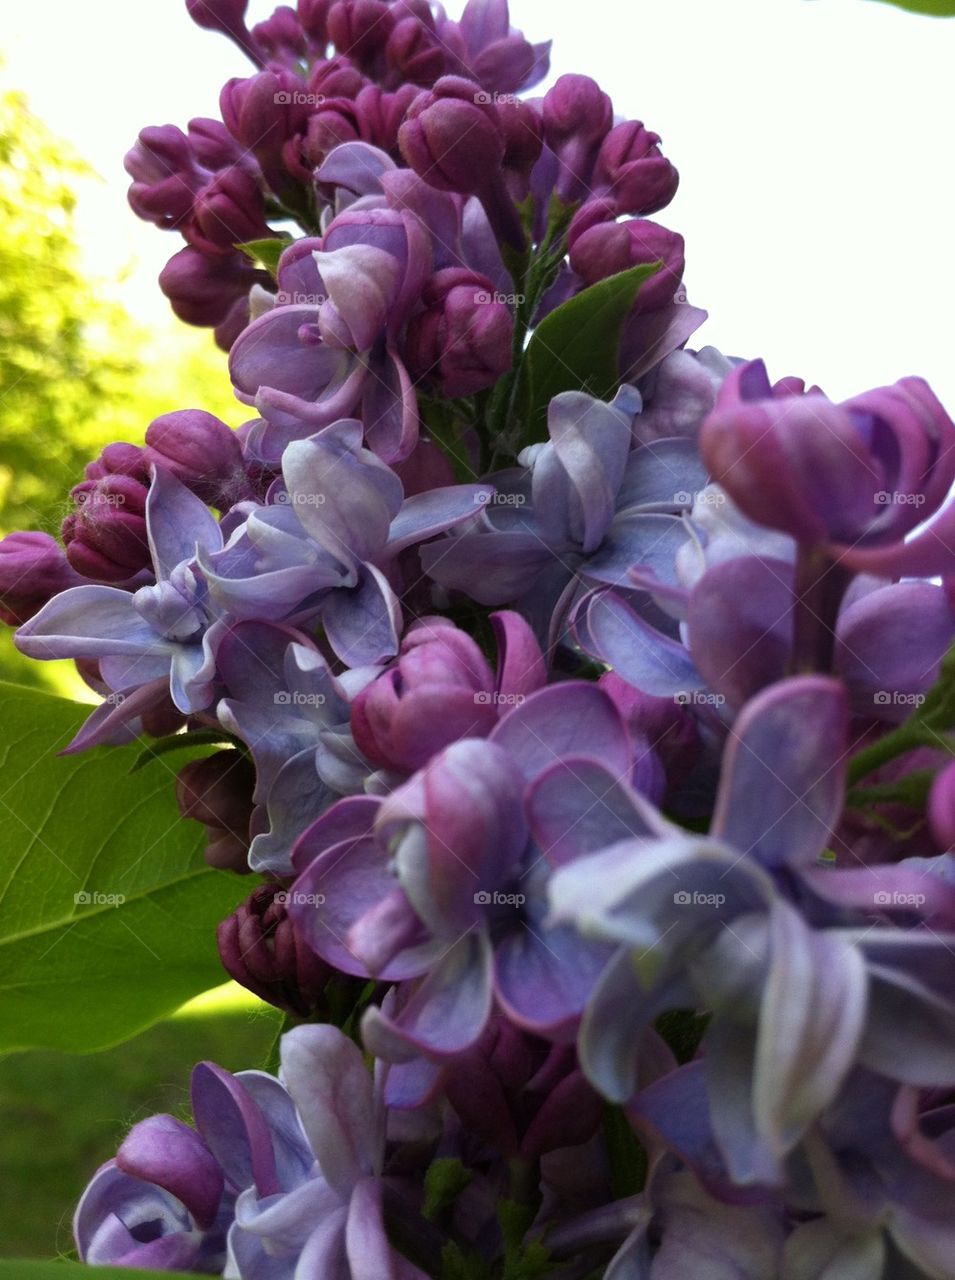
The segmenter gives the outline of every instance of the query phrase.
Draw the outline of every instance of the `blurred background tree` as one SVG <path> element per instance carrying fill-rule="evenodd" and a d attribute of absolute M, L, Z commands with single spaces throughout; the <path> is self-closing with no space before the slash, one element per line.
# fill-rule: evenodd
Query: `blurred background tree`
<path fill-rule="evenodd" d="M 15 529 L 38 529 L 55 534 L 70 506 L 68 490 L 82 478 L 83 466 L 113 439 L 140 443 L 151 419 L 174 408 L 201 407 L 237 426 L 243 412 L 231 393 L 224 356 L 208 332 L 186 328 L 170 317 L 165 328 L 138 325 L 110 295 L 112 282 L 90 278 L 85 271 L 73 224 L 79 185 L 98 178 L 85 161 L 32 114 L 22 93 L 0 89 L 0 536 Z M 20 659 L 5 629 L 0 645 L 0 679 L 49 684 L 76 697 L 85 691 L 69 664 L 37 664 Z"/>
<path fill-rule="evenodd" d="M 82 478 L 83 466 L 113 439 L 140 442 L 151 419 L 176 407 L 203 407 L 237 426 L 244 412 L 232 396 L 224 356 L 207 332 L 187 328 L 174 320 L 149 328 L 135 322 L 110 295 L 115 281 L 90 278 L 85 269 L 73 218 L 84 183 L 99 181 L 93 170 L 30 112 L 24 95 L 0 88 L 0 535 L 15 529 L 36 528 L 55 534 L 69 507 L 69 489 Z M 226 996 L 201 999 L 189 1016 L 176 1017 L 107 1052 L 80 1058 L 40 1051 L 0 1057 L 0 1183 L 32 1187 L 28 1205 L 0 1205 L 0 1255 L 48 1257 L 71 1250 L 69 1218 L 77 1197 L 97 1165 L 113 1154 L 126 1128 L 145 1115 L 162 1109 L 185 1113 L 191 1063 L 210 1057 L 235 1070 L 264 1060 L 275 1033 L 274 1013 L 234 989 Z M 69 696 L 93 698 L 70 663 L 33 663 L 12 648 L 9 629 L 0 626 L 0 680 L 44 685 Z"/>

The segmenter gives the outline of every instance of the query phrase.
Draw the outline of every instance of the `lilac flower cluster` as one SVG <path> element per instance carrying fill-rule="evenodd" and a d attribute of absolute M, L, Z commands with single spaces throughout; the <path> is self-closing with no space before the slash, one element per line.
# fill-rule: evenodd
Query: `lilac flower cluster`
<path fill-rule="evenodd" d="M 76 1214 L 83 1260 L 255 1280 L 552 1277 L 952 1280 L 955 1271 L 955 596 L 955 424 L 920 378 L 834 404 L 819 389 L 686 343 L 704 316 L 684 300 L 682 238 L 647 219 L 674 196 L 677 174 L 642 123 L 621 120 L 590 78 L 565 75 L 539 100 L 517 96 L 545 75 L 548 51 L 512 29 L 502 0 L 470 0 L 459 23 L 416 0 L 306 0 L 249 29 L 242 0 L 188 0 L 194 20 L 233 39 L 258 70 L 222 91 L 223 120 L 144 131 L 127 160 L 135 212 L 187 238 L 161 281 L 184 320 L 218 326 L 238 400 L 257 415 L 236 431 L 200 410 L 173 411 L 150 425 L 143 445 L 110 444 L 74 490 L 61 542 L 34 530 L 0 542 L 0 611 L 27 656 L 72 659 L 103 698 L 68 750 L 159 737 L 164 752 L 212 742 L 176 779 L 182 814 L 204 825 L 211 865 L 260 876 L 247 902 L 218 928 L 224 969 L 299 1024 L 282 1037 L 280 1075 L 195 1068 L 192 1127 L 168 1115 L 141 1122 L 93 1180 Z M 628 281 L 627 306 L 592 358 L 616 357 L 612 387 L 564 368 L 552 393 L 535 404 L 535 346 L 570 314 L 582 345 Z"/>

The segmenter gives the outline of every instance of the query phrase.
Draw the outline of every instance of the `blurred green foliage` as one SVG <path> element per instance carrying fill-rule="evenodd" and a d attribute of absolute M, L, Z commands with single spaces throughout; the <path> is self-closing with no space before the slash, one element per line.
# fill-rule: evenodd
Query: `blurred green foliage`
<path fill-rule="evenodd" d="M 83 468 L 111 440 L 140 442 L 151 419 L 175 408 L 202 407 L 236 425 L 244 415 L 231 393 L 224 354 L 215 347 L 210 333 L 181 326 L 170 314 L 169 324 L 154 332 L 133 321 L 111 294 L 115 283 L 89 277 L 74 232 L 78 188 L 97 177 L 88 165 L 31 113 L 22 93 L 0 90 L 0 536 L 14 529 L 39 529 L 55 534 L 70 507 L 69 490 L 82 478 Z M 82 689 L 68 664 L 33 664 L 21 659 L 4 633 L 0 638 L 0 679 L 51 686 L 74 695 Z"/>
<path fill-rule="evenodd" d="M 41 1050 L 0 1058 L 0 1184 L 23 1193 L 0 1198 L 0 1256 L 42 1258 L 71 1252 L 70 1220 L 77 1199 L 97 1167 L 115 1153 L 129 1126 L 151 1114 L 167 1111 L 189 1121 L 189 1076 L 194 1063 L 208 1058 L 233 1071 L 262 1065 L 278 1027 L 276 1012 L 263 1005 L 257 1010 L 170 1019 L 115 1049 L 85 1057 Z"/>

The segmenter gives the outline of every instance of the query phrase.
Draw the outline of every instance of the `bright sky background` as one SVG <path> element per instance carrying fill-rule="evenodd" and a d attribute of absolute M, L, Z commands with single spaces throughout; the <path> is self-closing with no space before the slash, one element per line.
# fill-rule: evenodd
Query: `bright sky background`
<path fill-rule="evenodd" d="M 641 119 L 660 134 L 683 179 L 677 198 L 660 218 L 686 237 L 688 297 L 712 316 L 695 341 L 714 343 L 732 355 L 765 355 L 773 375 L 800 374 L 838 398 L 912 372 L 925 375 L 955 412 L 955 356 L 950 302 L 955 294 L 955 149 L 955 20 L 925 18 L 862 0 L 512 0 L 512 21 L 534 39 L 554 37 L 554 75 L 571 70 L 592 74 L 611 95 L 618 113 Z M 231 75 L 248 75 L 249 65 L 226 40 L 192 26 L 181 0 L 48 0 L 20 3 L 4 0 L 1 79 L 27 92 L 34 111 L 96 167 L 105 181 L 82 194 L 80 230 L 91 271 L 110 280 L 131 267 L 117 291 L 136 317 L 154 321 L 166 314 L 154 277 L 180 240 L 134 220 L 126 205 L 122 157 L 141 126 L 217 114 L 217 88 Z M 252 14 L 263 18 L 273 6 L 253 1 Z"/>

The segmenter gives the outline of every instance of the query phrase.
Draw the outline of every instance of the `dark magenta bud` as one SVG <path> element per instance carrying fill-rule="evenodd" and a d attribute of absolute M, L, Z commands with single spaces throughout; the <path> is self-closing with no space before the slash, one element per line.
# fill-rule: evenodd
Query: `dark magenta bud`
<path fill-rule="evenodd" d="M 276 7 L 271 17 L 253 26 L 251 34 L 254 45 L 265 60 L 293 64 L 305 57 L 307 50 L 305 34 L 295 10 L 286 5 Z"/>
<path fill-rule="evenodd" d="M 230 35 L 245 29 L 245 16 L 249 0 L 186 0 L 186 7 L 192 20 L 200 27 Z"/>
<path fill-rule="evenodd" d="M 190 239 L 198 238 L 200 248 L 208 246 L 213 250 L 231 250 L 238 244 L 262 238 L 268 238 L 272 233 L 266 222 L 263 196 L 258 182 L 245 167 L 233 166 L 219 172 L 196 196 Z"/>
<path fill-rule="evenodd" d="M 422 94 L 411 104 L 398 135 L 400 151 L 408 164 L 431 185 L 439 189 L 467 194 L 479 191 L 500 171 L 505 151 L 505 139 L 495 106 L 489 100 L 490 95 L 472 81 L 457 76 L 445 76 L 439 80 L 431 91 Z"/>
<path fill-rule="evenodd" d="M 447 70 L 447 56 L 435 33 L 422 24 L 416 17 L 407 16 L 398 21 L 391 32 L 385 50 L 385 56 L 389 65 L 405 82 L 430 87 Z"/>
<path fill-rule="evenodd" d="M 286 891 L 274 883 L 258 886 L 238 909 L 217 927 L 217 941 L 223 966 L 233 979 L 269 1003 L 297 1017 L 307 1017 L 319 1007 L 324 989 L 333 971 L 297 935 L 285 907 Z"/>
<path fill-rule="evenodd" d="M 238 301 L 245 304 L 252 285 L 256 283 L 267 286 L 273 282 L 267 273 L 256 269 L 242 253 L 208 255 L 189 245 L 173 256 L 160 273 L 159 282 L 161 290 L 170 300 L 174 313 L 184 322 L 195 325 L 212 327 L 224 322 Z"/>
<path fill-rule="evenodd" d="M 613 127 L 603 141 L 597 156 L 593 174 L 594 191 L 608 194 L 616 202 L 619 212 L 637 215 L 647 215 L 665 207 L 675 195 L 679 181 L 677 170 L 660 152 L 658 135 L 649 131 L 639 121 L 629 121 Z"/>
<path fill-rule="evenodd" d="M 207 833 L 206 860 L 212 867 L 244 873 L 249 871 L 247 857 L 250 840 L 250 825 L 253 809 L 252 797 L 255 780 L 254 766 L 243 752 L 227 749 L 202 759 L 192 761 L 179 770 L 176 780 L 176 798 L 182 816 L 203 823 Z"/>
<path fill-rule="evenodd" d="M 315 96 L 317 106 L 320 99 L 345 98 L 354 98 L 368 82 L 362 74 L 347 57 L 337 54 L 334 58 L 320 60 L 313 65 L 308 77 L 308 91 Z"/>
<path fill-rule="evenodd" d="M 504 167 L 528 176 L 541 154 L 543 146 L 543 123 L 540 109 L 534 104 L 515 98 L 501 97 L 496 103 L 498 117 L 505 139 Z"/>
<path fill-rule="evenodd" d="M 220 95 L 220 106 L 226 127 L 235 139 L 257 156 L 279 152 L 283 143 L 304 127 L 310 112 L 307 93 L 302 79 L 288 70 L 277 68 L 243 79 L 231 79 L 223 88 Z"/>
<path fill-rule="evenodd" d="M 74 569 L 86 577 L 106 582 L 124 582 L 151 565 L 145 522 L 145 506 L 148 493 L 148 465 L 140 447 L 118 442 L 105 448 L 97 460 L 87 466 L 84 480 L 70 491 L 76 509 L 64 519 L 61 529 L 68 560 Z"/>
<path fill-rule="evenodd" d="M 204 181 L 204 176 L 197 167 L 189 139 L 181 130 L 172 125 L 145 127 L 124 159 L 124 167 L 133 180 L 127 194 L 129 204 L 138 217 L 167 229 L 180 227 L 192 211 L 195 194 Z"/>
<path fill-rule="evenodd" d="M 301 28 L 312 43 L 319 48 L 324 48 L 328 42 L 327 16 L 332 4 L 332 0 L 297 0 L 297 15 Z"/>
<path fill-rule="evenodd" d="M 252 495 L 245 468 L 240 442 L 232 430 L 218 418 L 202 410 L 191 409 L 172 412 L 156 418 L 150 425 L 145 434 L 147 460 L 170 471 L 207 504 L 226 510 L 237 502 Z"/>
<path fill-rule="evenodd" d="M 337 51 L 349 57 L 361 67 L 371 66 L 383 52 L 395 22 L 395 16 L 390 7 L 381 0 L 335 0 L 329 11 L 327 21 L 328 34 Z"/>
<path fill-rule="evenodd" d="M 560 166 L 555 190 L 564 201 L 577 200 L 590 191 L 593 168 L 600 144 L 612 126 L 613 116 L 611 100 L 590 77 L 579 75 L 563 75 L 545 96 L 542 103 L 542 115 L 545 140 L 557 156 Z"/>
<path fill-rule="evenodd" d="M 416 377 L 426 378 L 440 386 L 442 394 L 451 398 L 470 395 L 493 385 L 512 364 L 513 317 L 511 310 L 489 279 L 465 268 L 449 268 L 433 275 L 423 291 L 424 310 L 414 317 L 408 328 L 406 350 L 409 367 Z"/>
<path fill-rule="evenodd" d="M 0 621 L 9 626 L 18 626 L 28 621 L 54 596 L 72 586 L 79 585 L 85 580 L 71 567 L 60 543 L 50 535 L 39 531 L 17 531 L 0 539 Z"/>
<path fill-rule="evenodd" d="M 577 237 L 570 250 L 570 263 L 573 270 L 589 284 L 641 264 L 663 261 L 662 268 L 642 284 L 635 303 L 634 313 L 642 313 L 657 310 L 672 302 L 680 287 L 685 266 L 683 236 L 646 219 L 632 219 L 622 222 L 598 223 Z"/>

